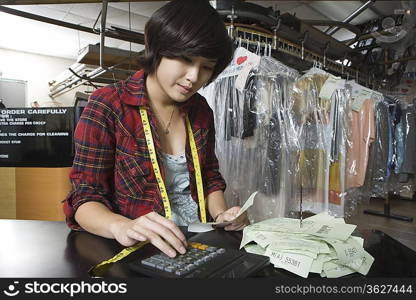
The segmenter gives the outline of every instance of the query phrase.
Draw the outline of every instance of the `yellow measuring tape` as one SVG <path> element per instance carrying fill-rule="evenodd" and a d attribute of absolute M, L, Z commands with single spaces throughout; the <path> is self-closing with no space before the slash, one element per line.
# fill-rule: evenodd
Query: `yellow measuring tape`
<path fill-rule="evenodd" d="M 169 198 L 168 197 L 166 188 L 161 174 L 159 165 L 157 160 L 155 148 L 148 116 L 146 109 L 140 107 L 140 113 L 145 135 L 147 145 L 153 169 L 157 180 L 163 203 L 165 212 L 165 217 L 172 220 L 172 215 Z M 191 125 L 188 116 L 186 116 L 186 123 L 195 173 L 201 220 L 202 223 L 206 223 L 206 217 L 205 200 L 203 186 L 202 176 L 196 144 Z M 117 262 L 127 256 L 131 253 L 139 249 L 150 242 L 146 241 L 144 242 L 140 242 L 130 247 L 124 249 L 110 259 L 102 262 L 89 270 L 90 275 L 95 276 L 100 276 L 104 273 L 103 271 L 109 264 Z"/>

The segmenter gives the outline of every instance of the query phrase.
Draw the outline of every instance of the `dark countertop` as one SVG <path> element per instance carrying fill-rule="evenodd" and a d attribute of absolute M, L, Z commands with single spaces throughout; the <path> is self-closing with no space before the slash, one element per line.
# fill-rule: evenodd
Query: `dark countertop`
<path fill-rule="evenodd" d="M 89 277 L 88 270 L 99 263 L 112 257 L 124 248 L 114 240 L 104 238 L 85 232 L 76 232 L 69 229 L 64 222 L 13 220 L 0 220 L 1 243 L 0 252 L 0 277 L 39 277 L 43 278 L 66 277 Z M 365 240 L 364 248 L 374 257 L 375 261 L 367 277 L 416 277 L 416 253 L 389 236 L 378 230 L 367 230 L 363 229 L 358 232 Z M 238 249 L 243 232 L 226 232 L 222 230 L 216 230 L 206 233 L 186 234 L 191 241 L 197 241 L 216 246 Z M 140 256 L 142 251 L 152 251 L 153 246 L 147 244 L 147 249 L 142 249 L 130 255 L 121 261 L 111 265 L 106 272 L 105 277 L 122 278 L 139 276 L 128 269 L 127 264 Z M 269 266 L 255 276 L 258 277 L 270 276 L 275 277 L 298 277 L 286 271 Z M 313 274 L 309 277 L 319 277 L 319 274 Z M 349 276 L 362 276 L 359 274 L 353 274 Z"/>

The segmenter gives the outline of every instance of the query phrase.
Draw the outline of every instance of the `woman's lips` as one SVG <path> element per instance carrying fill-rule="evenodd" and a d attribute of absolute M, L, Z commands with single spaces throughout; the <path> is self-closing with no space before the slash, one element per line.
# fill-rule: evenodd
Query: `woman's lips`
<path fill-rule="evenodd" d="M 187 94 L 191 92 L 192 92 L 192 88 L 190 87 L 188 87 L 178 84 L 180 91 L 183 94 Z"/>

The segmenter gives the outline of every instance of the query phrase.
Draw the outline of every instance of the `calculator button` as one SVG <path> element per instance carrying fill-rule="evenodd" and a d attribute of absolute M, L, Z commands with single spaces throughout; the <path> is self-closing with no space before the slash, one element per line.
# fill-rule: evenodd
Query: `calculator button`
<path fill-rule="evenodd" d="M 150 259 L 146 259 L 141 261 L 142 264 L 153 268 L 156 267 L 157 262 L 154 261 Z"/>
<path fill-rule="evenodd" d="M 170 265 L 168 267 L 167 265 L 164 269 L 165 271 L 170 273 L 174 272 L 176 268 L 174 266 Z"/>
<path fill-rule="evenodd" d="M 175 273 L 176 275 L 181 276 L 189 272 L 188 270 L 182 268 L 175 271 Z"/>
<path fill-rule="evenodd" d="M 210 246 L 202 244 L 199 249 L 204 250 L 205 250 Z"/>

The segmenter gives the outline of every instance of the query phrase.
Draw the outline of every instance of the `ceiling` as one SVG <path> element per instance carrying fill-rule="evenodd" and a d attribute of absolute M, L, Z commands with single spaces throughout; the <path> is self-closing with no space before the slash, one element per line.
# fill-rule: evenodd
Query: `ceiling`
<path fill-rule="evenodd" d="M 4 48 L 71 59 L 76 59 L 80 50 L 89 44 L 99 43 L 100 39 L 99 35 L 66 28 L 20 17 L 0 12 L 0 48 Z M 299 19 L 318 20 L 329 20 L 342 21 L 367 1 L 247 1 L 266 7 L 270 7 L 283 13 L 287 12 L 296 15 Z M 10 5 L 5 6 L 18 10 L 92 28 L 101 10 L 101 3 L 69 3 L 65 4 Z M 154 12 L 168 1 L 153 1 L 141 2 L 109 2 L 107 13 L 107 27 L 115 26 L 143 33 L 145 23 Z M 392 15 L 395 9 L 401 8 L 401 1 L 376 1 L 372 6 L 352 20 L 351 24 L 360 24 L 383 16 Z M 106 46 L 135 51 L 143 50 L 143 45 L 110 38 L 106 38 Z M 351 32 L 341 29 L 333 36 L 340 40 L 347 40 L 354 36 Z M 33 0 L 32 3 L 75 2 L 73 1 L 37 1 Z M 12 1 L 2 0 L 0 3 L 15 3 L 24 1 Z"/>

